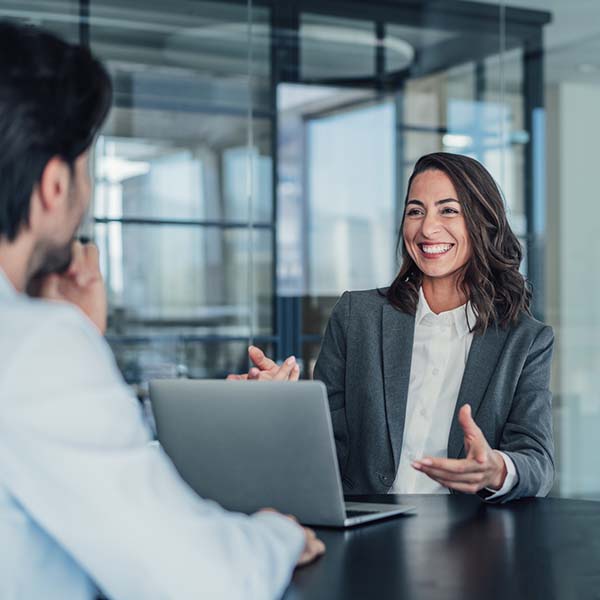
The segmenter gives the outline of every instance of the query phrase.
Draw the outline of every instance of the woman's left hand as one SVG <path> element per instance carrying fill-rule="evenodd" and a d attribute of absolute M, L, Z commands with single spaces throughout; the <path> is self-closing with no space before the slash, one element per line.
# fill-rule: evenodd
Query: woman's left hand
<path fill-rule="evenodd" d="M 466 459 L 432 458 L 428 457 L 411 462 L 413 467 L 444 486 L 465 493 L 476 493 L 485 488 L 496 490 L 501 489 L 507 474 L 506 466 L 502 455 L 490 447 L 481 430 L 472 418 L 470 405 L 464 405 L 459 412 L 458 419 L 464 433 L 464 443 L 467 454 Z"/>

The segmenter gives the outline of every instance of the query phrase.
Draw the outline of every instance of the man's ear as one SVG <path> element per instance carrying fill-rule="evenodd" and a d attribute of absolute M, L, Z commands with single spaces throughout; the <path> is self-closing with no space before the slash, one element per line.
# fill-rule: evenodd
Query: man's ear
<path fill-rule="evenodd" d="M 71 176 L 70 169 L 67 163 L 57 156 L 49 160 L 44 169 L 38 187 L 38 194 L 41 208 L 44 212 L 48 211 L 53 212 L 58 208 L 66 203 L 69 195 L 69 191 Z"/>

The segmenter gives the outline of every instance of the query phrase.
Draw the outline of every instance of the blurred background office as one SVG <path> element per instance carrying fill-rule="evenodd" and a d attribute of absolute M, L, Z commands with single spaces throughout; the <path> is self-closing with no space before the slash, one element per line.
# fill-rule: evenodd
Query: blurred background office
<path fill-rule="evenodd" d="M 469 154 L 488 166 L 504 190 L 511 221 L 525 248 L 524 270 L 534 287 L 534 315 L 555 327 L 556 339 L 553 386 L 558 475 L 554 494 L 600 499 L 600 472 L 596 461 L 600 416 L 600 316 L 598 154 L 600 131 L 600 3 L 596 0 L 437 1 L 417 0 L 221 0 L 0 0 L 0 16 L 46 27 L 68 39 L 86 44 L 106 62 L 115 81 L 114 110 L 94 150 L 94 199 L 85 230 L 99 244 L 110 303 L 109 340 L 126 380 L 142 391 L 148 379 L 158 377 L 218 377 L 246 367 L 246 346 L 252 341 L 279 358 L 292 354 L 302 359 L 304 376 L 310 376 L 325 324 L 335 300 L 344 290 L 386 286 L 396 272 L 396 241 L 408 174 L 419 155 L 439 150 Z"/>

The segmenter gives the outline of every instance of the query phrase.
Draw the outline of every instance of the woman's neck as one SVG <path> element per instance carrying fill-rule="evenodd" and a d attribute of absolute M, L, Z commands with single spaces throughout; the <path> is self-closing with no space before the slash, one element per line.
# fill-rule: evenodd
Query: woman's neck
<path fill-rule="evenodd" d="M 452 278 L 431 278 L 424 276 L 422 284 L 423 293 L 431 310 L 436 314 L 457 308 L 465 304 L 469 298 L 459 289 L 456 279 Z"/>

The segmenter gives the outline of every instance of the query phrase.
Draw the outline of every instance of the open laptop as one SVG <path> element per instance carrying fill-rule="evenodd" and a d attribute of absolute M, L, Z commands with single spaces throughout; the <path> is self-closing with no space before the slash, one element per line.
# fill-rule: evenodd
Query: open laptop
<path fill-rule="evenodd" d="M 180 379 L 152 381 L 150 385 L 150 396 L 160 442 L 183 478 L 200 496 L 215 500 L 227 509 L 249 513 L 265 507 L 275 508 L 284 513 L 295 515 L 303 525 L 346 527 L 410 512 L 414 507 L 401 504 L 344 503 L 325 386 L 320 382 L 249 382 Z"/>

